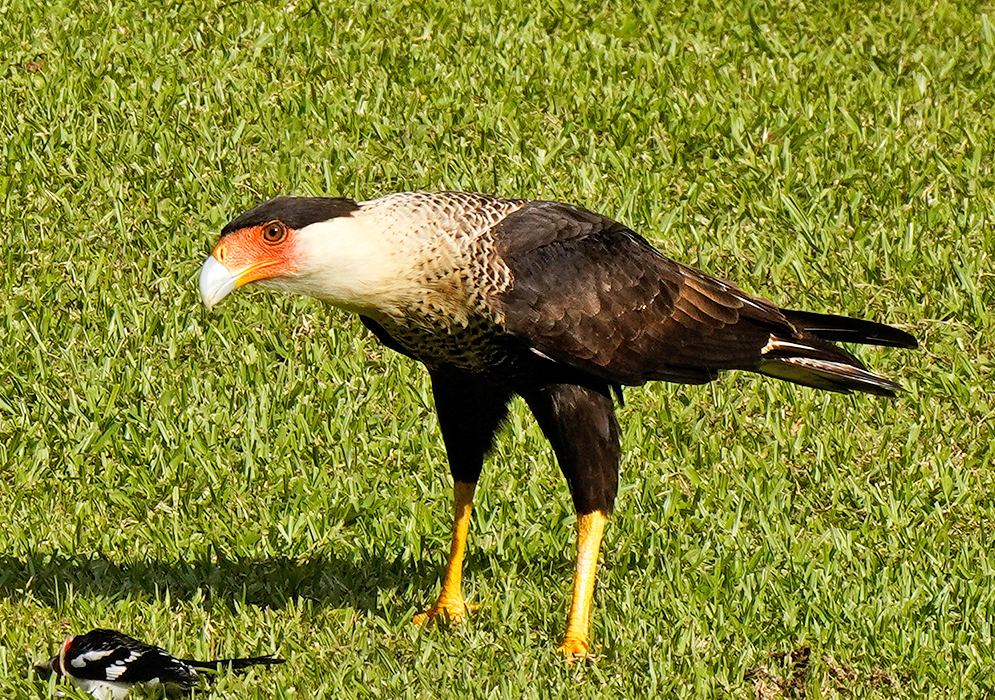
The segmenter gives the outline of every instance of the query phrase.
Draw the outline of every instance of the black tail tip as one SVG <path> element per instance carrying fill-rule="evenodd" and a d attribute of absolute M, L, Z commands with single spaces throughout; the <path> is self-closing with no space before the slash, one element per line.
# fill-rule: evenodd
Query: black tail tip
<path fill-rule="evenodd" d="M 918 340 L 908 332 L 885 324 L 849 317 L 793 310 L 781 309 L 782 313 L 794 324 L 801 329 L 824 340 L 835 342 L 842 342 L 883 346 L 907 349 L 917 349 L 919 345 Z"/>
<path fill-rule="evenodd" d="M 888 327 L 891 332 L 888 335 L 887 342 L 881 342 L 877 344 L 906 349 L 919 349 L 919 342 L 914 336 L 907 332 L 893 327 Z"/>

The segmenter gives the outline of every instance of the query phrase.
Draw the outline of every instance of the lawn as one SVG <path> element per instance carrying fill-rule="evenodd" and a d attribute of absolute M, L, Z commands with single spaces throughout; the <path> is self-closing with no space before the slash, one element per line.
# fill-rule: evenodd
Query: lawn
<path fill-rule="evenodd" d="M 0 221 L 0 688 L 3 698 L 49 698 L 54 690 L 29 672 L 68 633 L 109 626 L 193 657 L 277 653 L 287 665 L 217 679 L 211 698 L 698 698 L 975 698 L 995 695 L 995 472 L 992 467 L 995 255 L 995 12 L 981 3 L 893 2 L 620 3 L 522 0 L 490 2 L 193 2 L 164 4 L 0 0 Z M 477 613 L 462 628 L 415 628 L 409 619 L 435 597 L 448 543 L 451 485 L 424 370 L 373 341 L 356 319 L 308 300 L 254 290 L 235 294 L 210 315 L 200 303 L 195 275 L 225 222 L 273 194 L 329 194 L 363 199 L 410 189 L 457 189 L 573 202 L 620 219 L 674 256 L 787 306 L 856 315 L 899 325 L 921 339 L 920 351 L 861 348 L 859 356 L 909 389 L 897 399 L 831 395 L 742 373 L 703 387 L 656 384 L 626 392 L 622 489 L 605 541 L 592 626 L 594 662 L 568 665 L 554 652 L 565 620 L 574 556 L 574 517 L 565 484 L 531 416 L 518 402 L 480 482 L 465 584 Z"/>

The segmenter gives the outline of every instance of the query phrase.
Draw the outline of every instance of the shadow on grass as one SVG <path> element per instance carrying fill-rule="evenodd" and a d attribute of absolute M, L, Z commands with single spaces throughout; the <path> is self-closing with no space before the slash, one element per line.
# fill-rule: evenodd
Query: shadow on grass
<path fill-rule="evenodd" d="M 153 560 L 116 562 L 100 556 L 72 556 L 38 552 L 23 558 L 0 555 L 0 597 L 11 598 L 28 595 L 45 604 L 55 606 L 65 599 L 71 589 L 76 596 L 119 598 L 136 597 L 160 598 L 168 594 L 172 600 L 188 600 L 198 593 L 207 601 L 217 601 L 232 607 L 243 604 L 280 608 L 291 602 L 306 600 L 330 607 L 351 607 L 366 611 L 377 611 L 379 594 L 386 589 L 401 593 L 402 597 L 412 597 L 412 604 L 421 604 L 437 593 L 440 568 L 427 562 L 418 563 L 367 553 L 350 558 L 320 556 L 305 560 L 282 558 L 232 560 L 219 557 L 194 561 L 169 562 Z"/>

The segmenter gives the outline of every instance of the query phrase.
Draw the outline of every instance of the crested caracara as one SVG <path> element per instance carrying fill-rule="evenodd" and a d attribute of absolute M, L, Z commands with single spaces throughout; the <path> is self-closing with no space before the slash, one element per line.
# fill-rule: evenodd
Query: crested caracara
<path fill-rule="evenodd" d="M 449 560 L 439 598 L 417 621 L 441 615 L 459 621 L 468 612 L 461 590 L 462 566 L 473 495 L 485 455 L 515 393 L 524 399 L 550 443 L 568 483 L 578 517 L 578 549 L 572 603 L 561 650 L 570 657 L 588 652 L 590 610 L 601 538 L 616 495 L 620 447 L 612 394 L 620 397 L 622 387 L 658 380 L 692 384 L 711 382 L 724 370 L 746 370 L 820 389 L 894 396 L 900 386 L 868 369 L 837 342 L 916 348 L 916 340 L 904 331 L 874 322 L 779 308 L 724 281 L 668 259 L 635 232 L 604 216 L 563 203 L 506 199 L 466 193 L 400 193 L 365 202 L 334 198 L 275 197 L 230 221 L 200 273 L 202 300 L 209 309 L 234 289 L 250 282 L 309 295 L 356 314 L 383 344 L 424 364 L 428 369 L 454 484 L 455 517 Z"/>

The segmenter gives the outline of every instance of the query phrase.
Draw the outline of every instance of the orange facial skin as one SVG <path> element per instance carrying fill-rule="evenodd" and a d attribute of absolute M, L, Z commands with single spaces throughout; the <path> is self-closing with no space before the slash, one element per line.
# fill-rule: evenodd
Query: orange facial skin
<path fill-rule="evenodd" d="M 212 251 L 212 256 L 235 276 L 239 287 L 254 281 L 277 276 L 294 271 L 291 257 L 295 231 L 279 221 L 273 221 L 262 225 L 243 228 L 223 237 Z"/>

